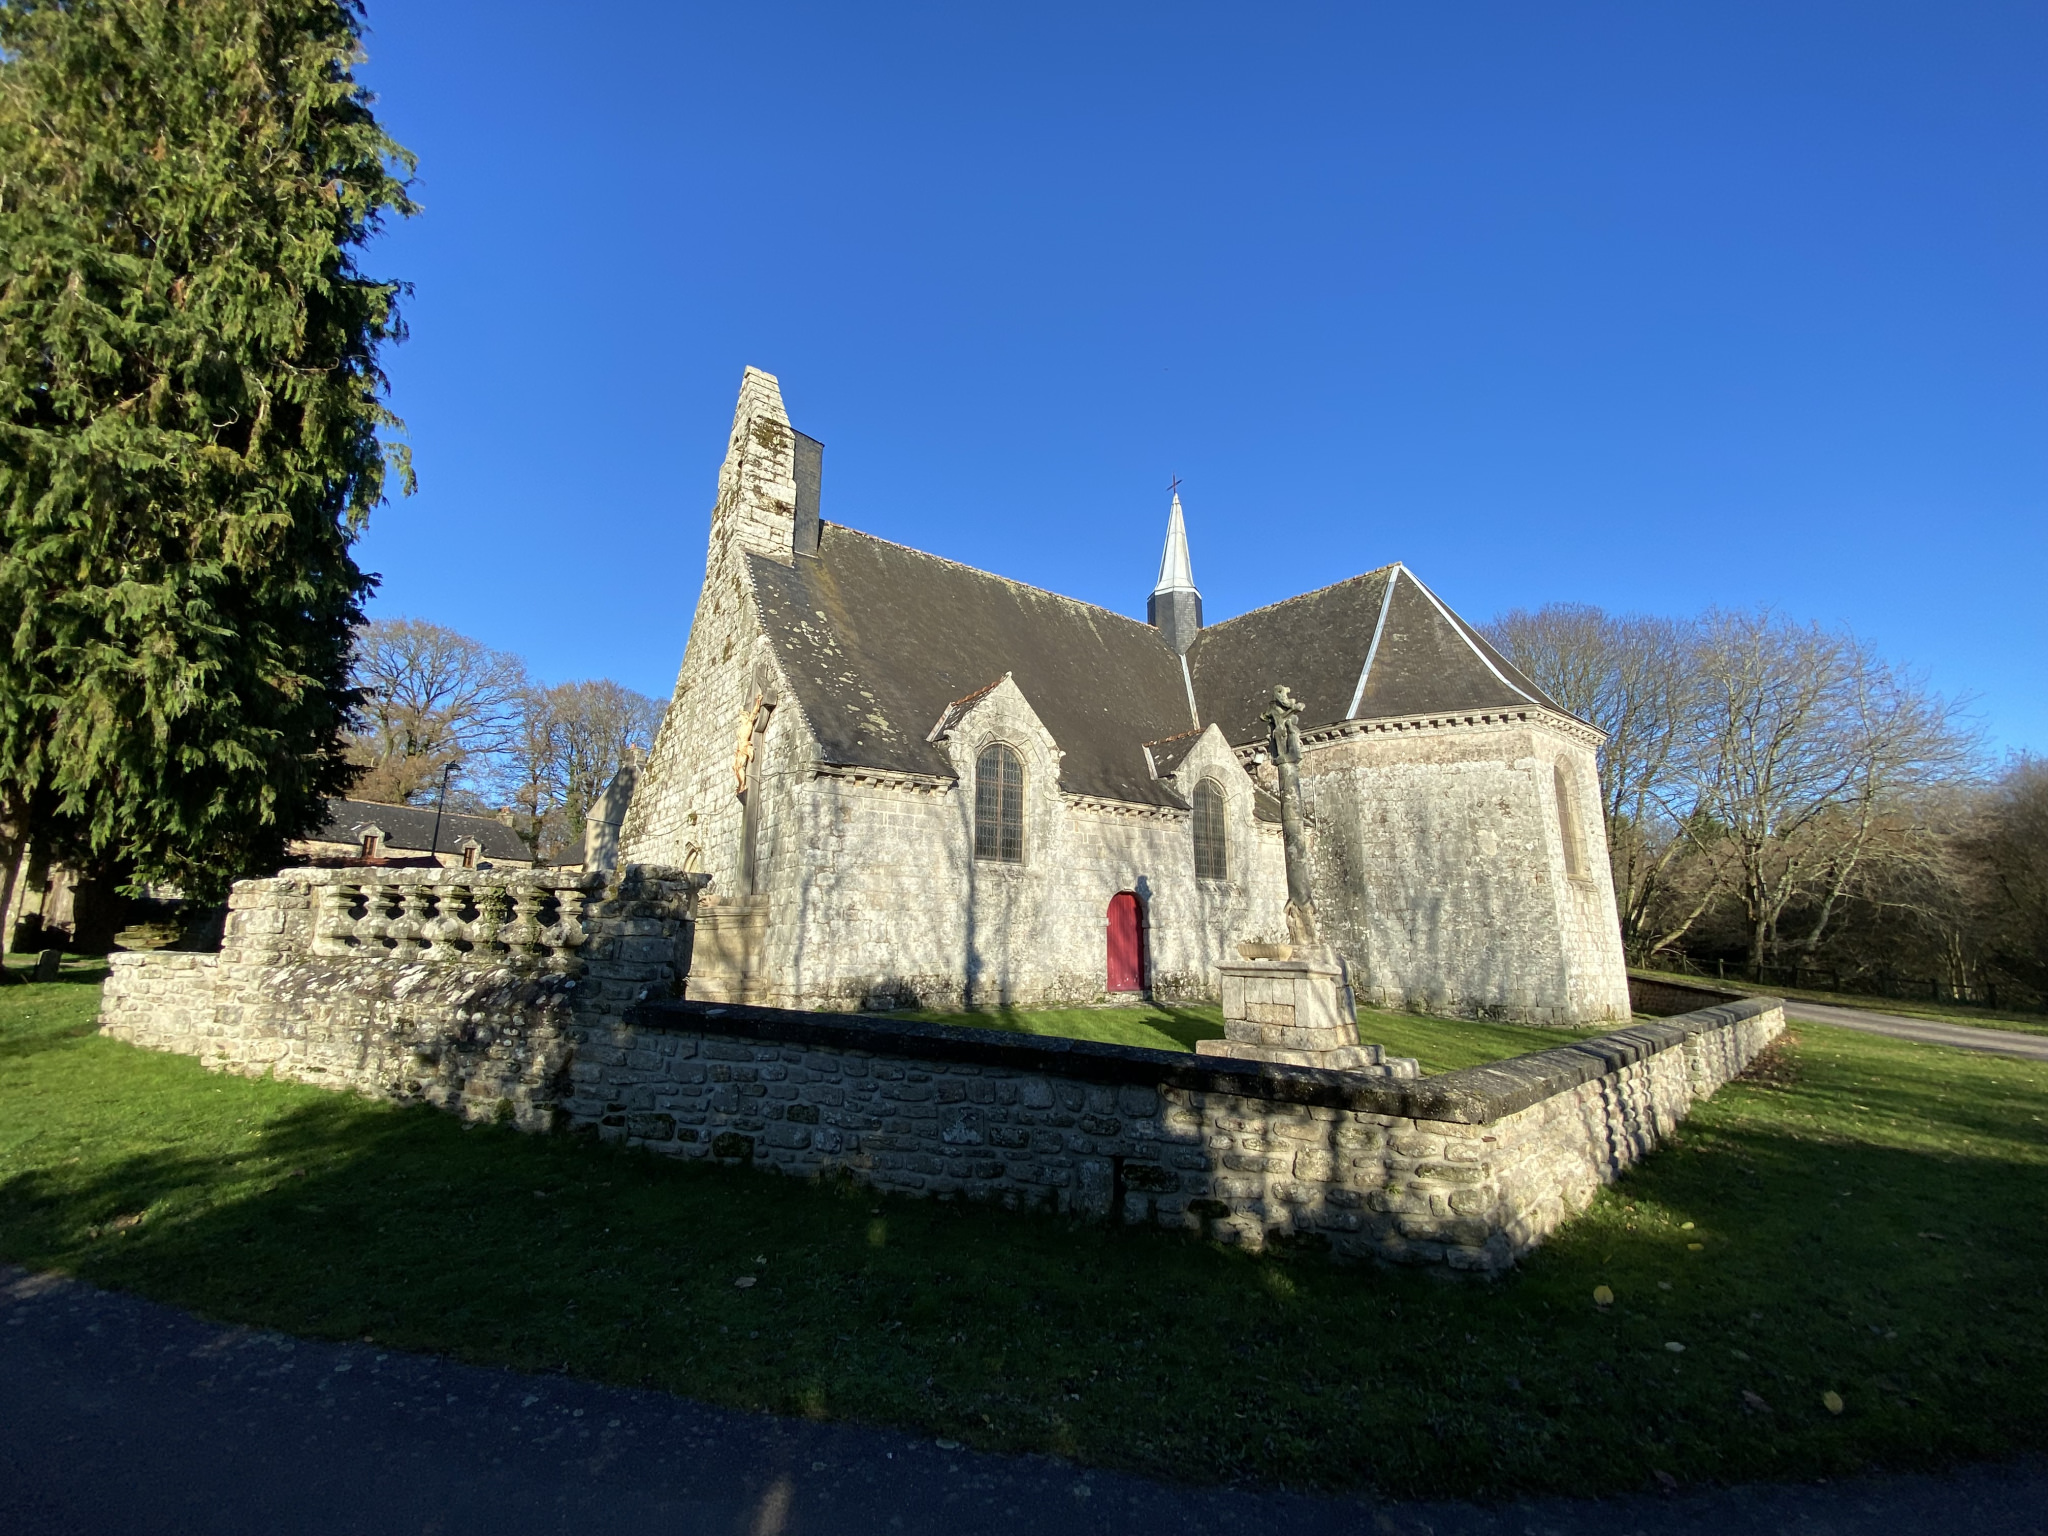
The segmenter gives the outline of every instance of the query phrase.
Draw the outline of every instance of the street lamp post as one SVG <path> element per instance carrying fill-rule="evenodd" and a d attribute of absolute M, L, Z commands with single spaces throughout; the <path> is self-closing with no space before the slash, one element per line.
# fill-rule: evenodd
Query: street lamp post
<path fill-rule="evenodd" d="M 453 773 L 460 765 L 459 760 L 449 762 L 445 767 L 437 805 L 436 816 L 430 847 L 430 855 L 438 863 L 438 840 L 450 779 Z"/>

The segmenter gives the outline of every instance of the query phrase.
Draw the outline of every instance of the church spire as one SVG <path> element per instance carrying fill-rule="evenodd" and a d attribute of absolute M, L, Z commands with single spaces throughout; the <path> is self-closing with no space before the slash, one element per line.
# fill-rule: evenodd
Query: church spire
<path fill-rule="evenodd" d="M 1154 590 L 1155 595 L 1173 591 L 1197 591 L 1192 576 L 1181 503 L 1176 491 L 1172 498 L 1167 537 L 1162 556 L 1158 580 Z"/>
<path fill-rule="evenodd" d="M 1172 497 L 1167 535 L 1156 586 L 1148 601 L 1148 623 L 1161 630 L 1164 639 L 1179 653 L 1185 654 L 1202 625 L 1201 598 L 1193 580 L 1181 502 L 1176 490 Z"/>

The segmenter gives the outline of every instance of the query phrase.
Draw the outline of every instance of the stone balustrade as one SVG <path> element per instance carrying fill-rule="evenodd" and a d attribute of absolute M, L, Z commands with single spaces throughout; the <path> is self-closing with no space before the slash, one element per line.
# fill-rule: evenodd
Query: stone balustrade
<path fill-rule="evenodd" d="M 582 969 L 581 953 L 589 937 L 583 919 L 588 896 L 603 887 L 603 875 L 547 871 L 398 870 L 372 874 L 353 869 L 311 872 L 326 878 L 311 882 L 316 906 L 312 952 L 325 957 L 446 964 L 515 965 L 578 975 Z"/>
<path fill-rule="evenodd" d="M 520 1125 L 552 1124 L 558 1081 L 570 1058 L 572 1021 L 615 1019 L 633 1005 L 680 997 L 689 966 L 698 896 L 708 876 L 653 866 L 631 865 L 617 872 L 439 869 L 289 869 L 272 878 L 236 883 L 220 954 L 118 953 L 102 995 L 102 1025 L 115 1038 L 199 1056 L 216 1069 L 291 1077 L 495 1116 L 508 1104 Z"/>

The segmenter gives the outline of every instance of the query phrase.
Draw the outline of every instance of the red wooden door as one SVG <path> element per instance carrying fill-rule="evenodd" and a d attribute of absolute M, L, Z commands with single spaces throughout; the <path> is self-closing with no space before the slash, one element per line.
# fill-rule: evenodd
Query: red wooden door
<path fill-rule="evenodd" d="M 1142 914 L 1138 898 L 1132 892 L 1122 892 L 1113 897 L 1108 910 L 1107 965 L 1107 990 L 1111 992 L 1142 991 L 1144 984 L 1144 947 Z"/>

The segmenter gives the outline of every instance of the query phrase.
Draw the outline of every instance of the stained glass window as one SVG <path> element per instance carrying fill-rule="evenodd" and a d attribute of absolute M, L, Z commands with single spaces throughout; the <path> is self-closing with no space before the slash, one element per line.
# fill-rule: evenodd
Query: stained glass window
<path fill-rule="evenodd" d="M 991 744 L 980 753 L 977 761 L 975 815 L 975 853 L 978 858 L 1012 862 L 1022 862 L 1023 830 L 1023 775 L 1021 761 L 1014 750 L 1002 744 Z"/>
<path fill-rule="evenodd" d="M 1193 829 L 1195 868 L 1198 878 L 1219 880 L 1228 879 L 1228 868 L 1225 823 L 1225 803 L 1223 793 L 1213 781 L 1205 779 L 1196 785 L 1193 795 Z"/>

